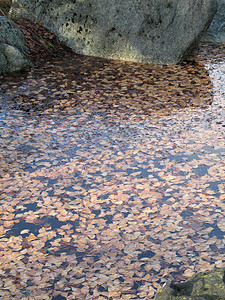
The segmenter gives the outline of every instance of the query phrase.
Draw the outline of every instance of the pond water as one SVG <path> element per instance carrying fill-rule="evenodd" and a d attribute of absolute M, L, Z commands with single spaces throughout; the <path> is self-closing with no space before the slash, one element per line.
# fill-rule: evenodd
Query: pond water
<path fill-rule="evenodd" d="M 1 258 L 0 281 L 0 298 L 8 299 L 151 299 L 167 280 L 181 281 L 200 271 L 210 270 L 216 267 L 225 267 L 225 106 L 225 44 L 201 44 L 197 56 L 178 66 L 156 66 L 106 60 L 75 55 L 48 62 L 41 68 L 35 68 L 28 73 L 5 77 L 0 79 L 0 127 L 1 131 L 0 146 L 0 214 L 0 254 Z"/>

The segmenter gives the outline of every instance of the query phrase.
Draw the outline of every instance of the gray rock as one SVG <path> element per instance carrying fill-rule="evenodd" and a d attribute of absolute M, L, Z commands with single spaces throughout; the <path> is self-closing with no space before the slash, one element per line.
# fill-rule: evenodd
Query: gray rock
<path fill-rule="evenodd" d="M 7 43 L 15 47 L 21 51 L 22 52 L 29 52 L 29 50 L 27 46 L 25 44 L 23 35 L 21 31 L 14 25 L 13 21 L 9 20 L 5 17 L 4 16 L 0 16 L 0 42 L 3 43 Z"/>
<path fill-rule="evenodd" d="M 154 299 L 157 300 L 221 300 L 225 299 L 225 281 L 224 283 L 225 269 L 224 268 L 220 269 L 216 269 L 212 271 L 201 273 L 195 275 L 185 282 L 176 284 L 169 281 L 164 288 L 159 292 L 157 294 Z"/>
<path fill-rule="evenodd" d="M 30 61 L 27 59 L 25 55 L 20 52 L 17 48 L 10 45 L 1 43 L 0 46 L 0 73 L 1 75 L 7 73 L 19 71 L 29 68 L 31 65 Z"/>
<path fill-rule="evenodd" d="M 204 32 L 210 24 L 216 11 L 216 0 L 113 0 L 84 0 L 80 1 L 64 0 L 47 1 L 39 0 L 13 0 L 11 15 L 29 17 L 38 22 L 42 22 L 71 48 L 75 49 L 78 53 L 93 56 L 139 62 L 143 63 L 166 64 L 176 64 L 181 62 L 194 48 Z"/>
<path fill-rule="evenodd" d="M 4 74 L 6 73 L 19 71 L 27 68 L 31 66 L 31 63 L 24 53 L 29 51 L 28 47 L 26 46 L 22 32 L 16 27 L 12 21 L 3 16 L 0 16 L 0 74 Z"/>
<path fill-rule="evenodd" d="M 217 0 L 218 2 L 218 9 L 213 21 L 210 26 L 205 35 L 204 35 L 202 40 L 204 41 L 219 42 L 225 42 L 225 0 Z"/>
<path fill-rule="evenodd" d="M 7 61 L 5 56 L 0 50 L 0 75 L 6 73 L 7 67 Z M 0 46 L 1 48 L 1 44 Z"/>

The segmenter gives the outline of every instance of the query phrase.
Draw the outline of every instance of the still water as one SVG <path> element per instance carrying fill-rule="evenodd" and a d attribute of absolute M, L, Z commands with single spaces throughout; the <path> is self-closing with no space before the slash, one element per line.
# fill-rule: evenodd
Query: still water
<path fill-rule="evenodd" d="M 0 298 L 8 299 L 151 299 L 167 280 L 181 281 L 198 272 L 225 266 L 225 112 L 225 52 L 224 44 L 201 44 L 197 56 L 179 66 L 156 66 L 106 60 L 75 55 L 48 62 L 41 68 L 35 68 L 28 73 L 0 78 L 0 130 L 0 186 L 1 190 L 0 249 L 1 262 L 0 277 Z"/>

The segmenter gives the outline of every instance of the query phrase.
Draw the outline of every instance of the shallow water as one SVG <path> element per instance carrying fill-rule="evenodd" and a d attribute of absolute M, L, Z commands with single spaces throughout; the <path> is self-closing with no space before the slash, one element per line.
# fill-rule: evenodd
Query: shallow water
<path fill-rule="evenodd" d="M 224 138 L 225 120 L 224 116 L 225 96 L 225 45 L 201 44 L 198 56 L 180 66 L 156 66 L 106 60 L 80 56 L 69 56 L 61 60 L 48 62 L 45 66 L 25 74 L 2 78 L 0 95 L 1 109 L 0 113 L 1 143 L 0 157 L 1 195 L 0 253 L 1 257 L 0 283 L 1 287 L 0 296 L 7 299 L 151 299 L 168 279 L 180 281 L 186 279 L 197 272 L 225 266 L 225 211 L 225 147 Z"/>

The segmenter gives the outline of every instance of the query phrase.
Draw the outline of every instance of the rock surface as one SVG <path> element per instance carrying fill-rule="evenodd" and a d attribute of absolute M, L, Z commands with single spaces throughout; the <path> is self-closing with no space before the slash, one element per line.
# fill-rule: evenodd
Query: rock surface
<path fill-rule="evenodd" d="M 0 74 L 10 73 L 13 72 L 20 71 L 24 69 L 28 68 L 31 66 L 30 62 L 17 48 L 7 44 L 0 43 Z"/>
<path fill-rule="evenodd" d="M 212 271 L 201 273 L 195 275 L 185 282 L 176 284 L 171 282 L 167 283 L 165 287 L 156 295 L 155 300 L 215 300 L 221 300 L 225 299 L 225 280 L 224 282 L 225 274 L 225 268 L 220 269 L 216 269 Z"/>
<path fill-rule="evenodd" d="M 1 27 L 0 34 L 0 75 L 11 72 L 19 71 L 27 68 L 31 66 L 31 62 L 29 60 L 23 53 L 28 50 L 24 42 L 23 35 L 20 31 L 14 24 L 13 22 L 7 20 L 4 16 L 0 16 L 0 29 Z"/>
<path fill-rule="evenodd" d="M 225 0 L 217 0 L 218 2 L 218 9 L 216 14 L 209 28 L 205 34 L 204 35 L 202 40 L 204 41 L 219 42 L 225 42 Z"/>
<path fill-rule="evenodd" d="M 23 35 L 21 31 L 15 26 L 13 22 L 9 20 L 5 17 L 4 16 L 0 16 L 0 29 L 1 27 L 0 34 L 0 42 L 3 43 L 7 43 L 15 47 L 22 52 L 27 52 L 29 51 L 25 44 Z"/>
<path fill-rule="evenodd" d="M 143 63 L 166 64 L 176 64 L 181 62 L 192 50 L 210 24 L 216 11 L 216 0 L 128 0 L 124 1 L 112 0 L 93 0 L 75 1 L 67 0 L 63 1 L 59 0 L 52 1 L 34 0 L 13 0 L 11 12 L 12 16 L 27 17 L 31 18 L 37 22 L 42 21 L 47 28 L 54 32 L 58 37 L 66 42 L 69 47 L 76 49 L 77 53 L 93 56 L 139 62 Z"/>

